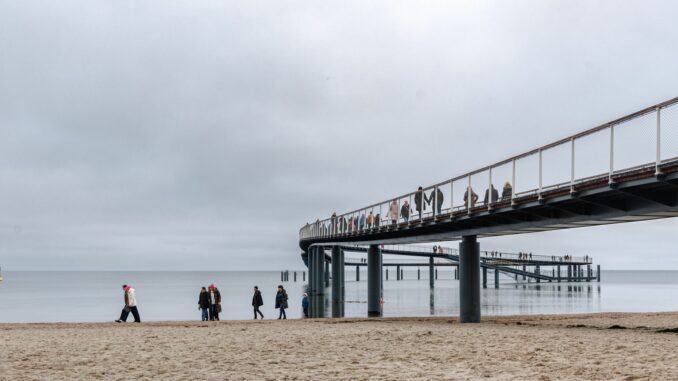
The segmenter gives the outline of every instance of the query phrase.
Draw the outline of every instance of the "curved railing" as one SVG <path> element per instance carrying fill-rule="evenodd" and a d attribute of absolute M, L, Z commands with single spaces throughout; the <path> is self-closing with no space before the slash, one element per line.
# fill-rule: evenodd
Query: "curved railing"
<path fill-rule="evenodd" d="M 430 186 L 346 213 L 338 215 L 303 226 L 299 232 L 300 240 L 370 234 L 387 226 L 398 229 L 427 220 L 437 221 L 475 212 L 517 204 L 526 199 L 541 198 L 574 191 L 589 184 L 606 181 L 613 184 L 616 179 L 635 172 L 652 171 L 659 175 L 663 166 L 678 161 L 678 97 L 596 127 L 496 163 Z"/>

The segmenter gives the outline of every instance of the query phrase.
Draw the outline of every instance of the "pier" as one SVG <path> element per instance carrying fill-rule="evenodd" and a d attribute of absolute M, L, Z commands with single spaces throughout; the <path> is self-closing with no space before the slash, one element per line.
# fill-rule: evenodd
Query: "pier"
<path fill-rule="evenodd" d="M 366 253 L 367 265 L 368 299 L 368 316 L 381 316 L 383 253 L 399 254 L 385 245 L 407 245 L 459 240 L 459 249 L 445 248 L 442 253 L 426 253 L 403 249 L 404 255 L 427 257 L 432 288 L 437 257 L 443 258 L 457 265 L 460 291 L 460 322 L 480 322 L 480 288 L 487 285 L 487 270 L 494 271 L 495 285 L 501 272 L 534 282 L 583 281 L 599 280 L 599 268 L 593 269 L 591 261 L 561 256 L 553 257 L 490 256 L 480 251 L 480 238 L 660 219 L 678 216 L 678 98 L 674 98 L 499 162 L 432 185 L 367 206 L 305 225 L 299 230 L 299 244 L 309 270 L 312 316 L 321 316 L 319 311 L 325 292 L 325 266 L 330 262 L 338 273 L 343 273 L 345 251 L 361 251 Z M 343 274 L 332 281 L 334 303 L 342 300 Z M 326 248 L 331 248 L 331 256 L 326 256 Z"/>

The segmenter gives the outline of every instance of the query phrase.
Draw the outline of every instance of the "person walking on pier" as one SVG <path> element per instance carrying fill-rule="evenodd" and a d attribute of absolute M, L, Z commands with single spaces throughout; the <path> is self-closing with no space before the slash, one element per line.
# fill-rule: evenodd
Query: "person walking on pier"
<path fill-rule="evenodd" d="M 421 219 L 422 215 L 422 210 L 425 209 L 423 188 L 420 186 L 415 194 L 415 209 L 418 213 L 419 215 L 419 219 Z"/>
<path fill-rule="evenodd" d="M 134 323 L 139 323 L 141 322 L 137 307 L 137 302 L 135 296 L 135 290 L 131 286 L 124 284 L 122 288 L 124 292 L 124 301 L 125 305 L 121 313 L 120 319 L 114 320 L 119 323 L 126 322 L 128 316 L 131 311 L 134 318 Z"/>
<path fill-rule="evenodd" d="M 400 213 L 405 223 L 409 222 L 410 212 L 410 206 L 408 200 L 405 200 L 401 208 Z"/>
<path fill-rule="evenodd" d="M 488 206 L 490 202 L 491 203 L 498 201 L 498 192 L 496 188 L 491 184 L 489 189 L 486 189 L 486 190 L 483 203 Z"/>
<path fill-rule="evenodd" d="M 442 205 L 444 201 L 444 196 L 442 191 L 439 188 L 435 188 L 437 189 L 432 190 L 429 196 L 426 200 L 427 203 L 431 205 L 432 209 L 439 215 L 441 212 Z"/>
<path fill-rule="evenodd" d="M 468 186 L 467 189 L 464 194 L 463 198 L 464 202 L 467 207 L 472 208 L 474 207 L 479 197 L 478 196 L 473 190 L 471 186 Z M 470 198 L 470 207 L 469 204 L 469 196 Z"/>
<path fill-rule="evenodd" d="M 302 307 L 303 313 L 305 318 L 308 318 L 309 300 L 307 293 L 305 293 L 303 294 L 302 303 Z"/>
<path fill-rule="evenodd" d="M 209 298 L 210 302 L 209 319 L 211 321 L 219 321 L 219 314 L 221 311 L 221 296 L 219 291 L 214 284 L 210 284 L 209 289 Z"/>
<path fill-rule="evenodd" d="M 207 291 L 206 287 L 202 287 L 201 292 L 200 290 L 198 305 L 202 313 L 201 320 L 204 321 L 208 321 L 209 319 L 209 311 L 210 305 L 209 294 Z"/>
<path fill-rule="evenodd" d="M 275 308 L 278 308 L 280 310 L 278 319 L 286 319 L 286 315 L 285 311 L 288 307 L 288 296 L 282 285 L 279 285 L 277 290 Z"/>
<path fill-rule="evenodd" d="M 263 320 L 264 318 L 264 314 L 260 311 L 259 307 L 263 305 L 263 299 L 260 291 L 258 288 L 258 286 L 254 286 L 254 293 L 253 297 L 252 304 L 254 311 L 254 318 L 256 321 L 258 313 Z"/>
<path fill-rule="evenodd" d="M 389 206 L 388 215 L 391 219 L 392 225 L 396 225 L 397 224 L 398 216 L 399 209 L 397 200 L 395 199 L 394 199 Z"/>
<path fill-rule="evenodd" d="M 502 192 L 502 196 L 501 201 L 506 201 L 511 199 L 512 197 L 512 187 L 510 183 L 511 182 L 506 181 L 503 188 Z"/>
<path fill-rule="evenodd" d="M 370 211 L 367 217 L 367 226 L 370 230 L 373 227 L 374 223 L 374 216 L 372 211 Z"/>

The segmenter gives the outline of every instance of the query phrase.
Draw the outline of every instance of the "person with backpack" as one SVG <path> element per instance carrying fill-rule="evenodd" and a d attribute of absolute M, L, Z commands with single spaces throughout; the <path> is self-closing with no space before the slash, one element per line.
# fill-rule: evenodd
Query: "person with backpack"
<path fill-rule="evenodd" d="M 261 317 L 261 319 L 265 319 L 263 314 L 260 310 L 259 307 L 263 305 L 263 299 L 260 291 L 258 288 L 258 286 L 254 286 L 254 293 L 253 297 L 252 304 L 254 311 L 254 318 L 256 321 L 258 313 Z"/>

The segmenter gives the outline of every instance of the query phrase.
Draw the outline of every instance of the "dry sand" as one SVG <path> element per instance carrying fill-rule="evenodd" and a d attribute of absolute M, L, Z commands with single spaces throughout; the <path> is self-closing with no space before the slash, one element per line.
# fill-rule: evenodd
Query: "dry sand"
<path fill-rule="evenodd" d="M 579 380 L 678 380 L 678 313 L 655 314 L 603 314 L 552 316 L 486 317 L 481 324 L 459 324 L 452 318 L 337 319 L 270 321 L 187 322 L 68 324 L 0 324 L 0 380 L 358 380 Z"/>

